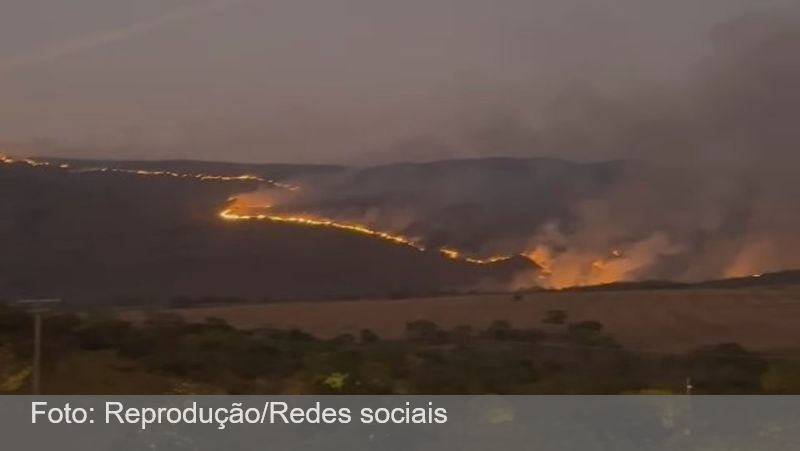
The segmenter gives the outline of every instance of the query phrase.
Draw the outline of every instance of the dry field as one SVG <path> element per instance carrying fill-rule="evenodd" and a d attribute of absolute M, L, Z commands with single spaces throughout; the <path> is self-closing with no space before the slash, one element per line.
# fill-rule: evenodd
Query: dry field
<path fill-rule="evenodd" d="M 594 320 L 602 322 L 611 333 L 630 348 L 644 351 L 679 352 L 706 344 L 726 342 L 738 342 L 754 350 L 800 350 L 800 288 L 787 289 L 691 290 L 672 290 L 529 294 L 519 302 L 506 295 L 467 296 L 395 300 L 373 300 L 330 302 L 302 302 L 277 304 L 225 306 L 172 310 L 190 321 L 201 321 L 209 317 L 221 318 L 239 327 L 295 327 L 319 336 L 329 337 L 344 333 L 354 333 L 366 327 L 385 337 L 402 337 L 406 322 L 421 319 L 431 320 L 446 328 L 464 324 L 480 327 L 498 319 L 507 320 L 517 327 L 542 327 L 541 319 L 547 310 L 560 309 L 568 312 L 571 321 Z"/>

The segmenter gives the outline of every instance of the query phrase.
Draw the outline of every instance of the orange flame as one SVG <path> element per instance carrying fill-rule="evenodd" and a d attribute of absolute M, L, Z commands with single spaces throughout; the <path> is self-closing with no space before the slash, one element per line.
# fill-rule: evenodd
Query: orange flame
<path fill-rule="evenodd" d="M 436 250 L 448 259 L 479 265 L 484 265 L 506 261 L 518 256 L 526 257 L 539 266 L 538 276 L 543 286 L 551 288 L 563 288 L 572 286 L 593 285 L 617 282 L 625 279 L 631 268 L 635 268 L 639 253 L 633 248 L 627 249 L 631 254 L 615 249 L 605 256 L 592 255 L 573 251 L 557 254 L 547 247 L 541 246 L 533 250 L 511 255 L 499 255 L 482 258 L 464 255 L 462 251 L 446 246 Z M 399 234 L 375 229 L 365 225 L 338 221 L 311 215 L 284 215 L 263 213 L 253 214 L 247 212 L 253 207 L 232 206 L 219 213 L 220 218 L 230 221 L 258 220 L 318 227 L 326 227 L 369 236 L 412 248 L 418 251 L 426 251 L 426 247 L 417 239 Z M 199 173 L 183 173 L 164 170 L 149 170 L 106 167 L 72 169 L 68 164 L 28 158 L 17 158 L 0 154 L 0 164 L 36 167 L 51 167 L 78 173 L 103 172 L 129 174 L 138 176 L 165 177 L 206 181 L 235 182 L 253 182 L 268 183 L 276 187 L 296 192 L 300 187 L 249 174 L 235 175 L 223 175 Z M 756 278 L 762 275 L 753 271 L 752 265 L 740 264 L 751 271 L 738 269 L 737 274 L 744 273 Z M 260 211 L 272 205 L 260 205 Z M 235 203 L 239 199 L 233 197 L 228 200 Z"/>
<path fill-rule="evenodd" d="M 317 227 L 328 227 L 362 234 L 379 238 L 399 244 L 409 246 L 421 251 L 425 251 L 424 247 L 416 243 L 413 239 L 406 237 L 372 229 L 362 225 L 337 222 L 332 220 L 307 216 L 285 216 L 279 215 L 257 214 L 252 215 L 236 213 L 233 209 L 227 209 L 220 212 L 219 216 L 223 219 L 232 221 L 243 220 L 267 220 L 275 222 L 289 223 Z"/>
<path fill-rule="evenodd" d="M 11 165 L 16 164 L 21 164 L 33 167 L 50 166 L 54 166 L 54 164 L 47 161 L 43 161 L 26 158 L 16 159 L 10 156 L 6 155 L 0 155 L 0 163 L 5 164 Z M 56 167 L 63 169 L 67 169 L 69 166 L 66 164 L 60 164 Z"/>
<path fill-rule="evenodd" d="M 241 212 L 240 207 L 232 207 L 224 210 L 219 213 L 220 218 L 229 221 L 242 221 L 253 220 L 295 224 L 316 227 L 325 227 L 337 229 L 369 236 L 388 241 L 393 243 L 410 247 L 418 251 L 425 251 L 428 249 L 416 239 L 399 234 L 374 229 L 365 225 L 341 222 L 326 218 L 321 218 L 308 215 L 282 215 L 261 213 L 255 214 L 249 214 L 245 212 Z M 485 258 L 464 257 L 461 251 L 448 247 L 444 247 L 437 250 L 444 256 L 450 259 L 480 265 L 496 263 L 511 259 L 514 256 L 493 256 Z M 263 206 L 260 208 L 269 208 Z"/>
<path fill-rule="evenodd" d="M 279 188 L 295 191 L 300 189 L 298 186 L 280 182 L 270 179 L 263 178 L 259 176 L 250 174 L 232 175 L 223 175 L 199 173 L 184 173 L 162 170 L 152 170 L 130 169 L 107 167 L 95 167 L 93 168 L 81 168 L 72 170 L 77 173 L 106 172 L 128 174 L 142 176 L 169 177 L 185 179 L 194 179 L 203 181 L 242 182 L 257 182 L 266 183 Z M 68 169 L 71 167 L 67 164 L 60 164 L 56 165 L 48 161 L 25 158 L 18 159 L 5 155 L 0 155 L 0 163 L 7 164 L 24 164 L 32 167 L 49 166 L 54 166 L 60 169 Z"/>
<path fill-rule="evenodd" d="M 626 256 L 621 250 L 615 249 L 605 256 L 601 256 L 584 253 L 571 252 L 557 253 L 545 246 L 538 246 L 534 250 L 526 252 L 523 255 L 534 262 L 541 268 L 537 276 L 541 284 L 548 288 L 559 289 L 578 286 L 598 285 L 619 282 L 625 279 Z"/>

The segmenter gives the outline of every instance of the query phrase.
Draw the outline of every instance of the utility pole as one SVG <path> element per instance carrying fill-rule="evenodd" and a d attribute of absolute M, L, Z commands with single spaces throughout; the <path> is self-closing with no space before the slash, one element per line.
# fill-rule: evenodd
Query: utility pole
<path fill-rule="evenodd" d="M 41 391 L 41 385 L 42 333 L 42 316 L 45 312 L 49 311 L 48 306 L 53 304 L 60 303 L 61 299 L 28 299 L 17 301 L 17 304 L 27 307 L 30 312 L 34 315 L 34 341 L 33 364 L 32 391 L 32 395 L 39 395 Z"/>

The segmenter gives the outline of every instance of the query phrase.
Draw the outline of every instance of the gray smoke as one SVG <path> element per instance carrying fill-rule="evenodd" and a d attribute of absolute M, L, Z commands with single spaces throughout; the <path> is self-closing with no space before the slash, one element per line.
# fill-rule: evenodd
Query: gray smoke
<path fill-rule="evenodd" d="M 551 152 L 593 155 L 614 155 L 635 160 L 627 172 L 608 192 L 574 206 L 571 220 L 549 224 L 532 237 L 531 245 L 554 260 L 554 268 L 569 272 L 561 275 L 564 283 L 589 283 L 609 281 L 589 264 L 604 257 L 615 276 L 629 279 L 664 278 L 691 280 L 800 268 L 800 183 L 797 172 L 800 155 L 800 4 L 765 13 L 744 17 L 716 28 L 712 35 L 713 51 L 684 85 L 635 94 L 622 99 L 604 99 L 580 94 L 570 95 L 554 110 L 562 113 L 551 117 L 549 126 L 531 134 L 533 147 Z M 623 250 L 622 258 L 605 258 L 614 248 Z"/>
<path fill-rule="evenodd" d="M 466 130 L 461 146 L 489 154 L 514 152 L 518 156 L 555 155 L 588 158 L 623 158 L 628 161 L 609 187 L 597 182 L 576 197 L 557 198 L 547 191 L 562 185 L 548 184 L 538 191 L 531 185 L 513 185 L 502 175 L 485 184 L 486 172 L 448 174 L 442 187 L 423 177 L 419 184 L 432 193 L 413 197 L 417 205 L 402 205 L 402 211 L 370 210 L 352 199 L 369 206 L 369 196 L 386 200 L 385 186 L 391 193 L 406 182 L 369 187 L 364 171 L 350 174 L 326 195 L 304 206 L 312 211 L 314 202 L 334 208 L 327 210 L 401 232 L 419 222 L 434 221 L 436 211 L 445 211 L 454 221 L 444 226 L 451 244 L 468 227 L 470 236 L 483 243 L 460 241 L 478 252 L 526 252 L 553 270 L 549 283 L 555 286 L 657 278 L 692 280 L 745 275 L 800 267 L 800 183 L 797 178 L 800 141 L 800 6 L 792 5 L 742 17 L 713 29 L 711 52 L 681 85 L 650 87 L 620 96 L 607 96 L 584 86 L 560 94 L 539 126 L 530 126 L 523 115 L 507 112 L 486 118 L 481 126 Z M 473 202 L 480 196 L 488 196 L 486 215 L 462 216 L 456 207 Z M 509 210 L 528 208 L 530 216 L 518 215 L 507 221 L 529 227 L 523 240 L 520 231 L 502 224 Z M 579 173 L 546 168 L 555 176 L 572 177 L 563 184 L 582 184 Z M 419 139 L 437 154 L 448 154 L 449 150 L 438 141 Z M 564 212 L 551 205 L 544 209 L 542 199 L 550 196 L 564 203 Z M 537 274 L 520 276 L 520 286 L 539 282 Z M 509 198 L 526 200 L 503 211 Z M 473 230 L 478 226 L 491 231 L 484 235 Z M 425 206 L 434 196 L 438 199 L 428 211 Z M 511 102 L 508 111 L 521 109 Z"/>
<path fill-rule="evenodd" d="M 422 238 L 427 244 L 455 246 L 478 255 L 526 253 L 552 273 L 543 283 L 558 286 L 659 278 L 689 280 L 750 275 L 768 271 L 800 268 L 800 183 L 797 178 L 800 143 L 800 5 L 788 5 L 740 17 L 713 29 L 709 55 L 678 84 L 632 88 L 629 92 L 613 95 L 581 85 L 563 92 L 534 126 L 524 108 L 525 95 L 510 96 L 474 116 L 484 115 L 478 126 L 463 127 L 460 140 L 450 141 L 423 136 L 401 141 L 390 150 L 394 158 L 479 153 L 486 155 L 509 154 L 528 157 L 547 155 L 570 156 L 577 160 L 621 158 L 625 163 L 575 164 L 550 159 L 496 160 L 397 165 L 357 169 L 328 178 L 300 181 L 307 188 L 277 202 L 277 209 L 320 215 Z M 519 287 L 543 282 L 538 273 L 519 275 Z"/>

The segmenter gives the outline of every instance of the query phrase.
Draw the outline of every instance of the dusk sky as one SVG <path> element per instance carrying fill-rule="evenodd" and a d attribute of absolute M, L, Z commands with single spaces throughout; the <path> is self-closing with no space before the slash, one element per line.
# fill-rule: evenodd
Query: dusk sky
<path fill-rule="evenodd" d="M 565 92 L 588 92 L 611 97 L 633 90 L 680 84 L 709 51 L 714 27 L 746 14 L 775 7 L 781 0 L 409 0 L 390 2 L 355 0 L 0 0 L 0 143 L 22 146 L 42 155 L 108 158 L 179 158 L 263 162 L 327 162 L 344 163 L 522 153 L 527 149 L 503 149 L 470 137 L 509 116 L 535 129 Z"/>

